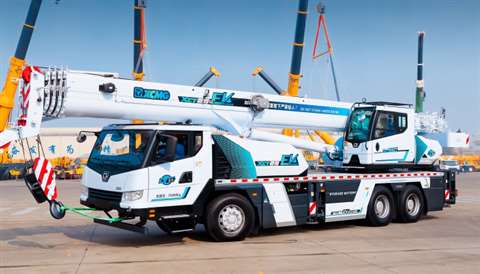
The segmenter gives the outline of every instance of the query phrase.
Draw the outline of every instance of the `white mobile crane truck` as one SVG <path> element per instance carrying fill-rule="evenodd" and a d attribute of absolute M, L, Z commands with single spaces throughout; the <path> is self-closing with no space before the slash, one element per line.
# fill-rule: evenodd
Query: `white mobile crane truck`
<path fill-rule="evenodd" d="M 87 117 L 168 121 L 174 124 L 159 123 L 111 125 L 95 133 L 97 140 L 92 150 L 82 179 L 81 204 L 108 213 L 117 210 L 118 216 L 114 222 L 98 218 L 95 222 L 143 233 L 146 220 L 156 221 L 163 230 L 172 233 L 193 230 L 197 224 L 204 224 L 209 235 L 218 241 L 239 240 L 254 232 L 268 228 L 359 219 L 366 219 L 372 225 L 386 225 L 394 218 L 404 222 L 414 222 L 429 211 L 442 210 L 446 203 L 455 203 L 455 173 L 435 171 L 433 165 L 442 152 L 438 142 L 417 136 L 414 127 L 414 113 L 410 106 L 391 103 L 349 103 L 226 90 L 135 81 L 118 78 L 115 74 L 56 70 L 49 69 L 43 72 L 32 70 L 28 85 L 29 91 L 21 101 L 24 108 L 18 125 L 0 134 L 0 145 L 19 139 L 38 135 L 42 118 Z M 289 137 L 258 129 L 259 128 L 287 128 L 345 130 L 343 146 L 336 147 Z M 336 173 L 310 171 L 301 149 L 328 153 L 332 158 L 343 154 L 345 171 Z M 78 137 L 79 142 L 85 140 L 87 132 L 81 132 Z M 140 219 L 135 225 L 126 220 Z M 35 180 L 35 176 L 26 176 L 27 180 Z M 36 171 L 30 166 L 28 175 Z"/>

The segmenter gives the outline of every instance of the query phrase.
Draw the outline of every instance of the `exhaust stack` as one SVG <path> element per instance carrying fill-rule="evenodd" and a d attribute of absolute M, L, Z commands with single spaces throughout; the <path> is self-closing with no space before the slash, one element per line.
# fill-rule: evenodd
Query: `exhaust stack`
<path fill-rule="evenodd" d="M 423 112 L 423 104 L 425 97 L 424 85 L 423 76 L 423 44 L 425 32 L 418 32 L 418 54 L 417 71 L 416 92 L 415 113 L 419 113 Z"/>

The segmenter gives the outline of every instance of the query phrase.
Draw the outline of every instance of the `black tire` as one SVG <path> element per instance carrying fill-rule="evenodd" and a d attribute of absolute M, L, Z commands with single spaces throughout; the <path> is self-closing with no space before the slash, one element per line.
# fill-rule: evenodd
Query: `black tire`
<path fill-rule="evenodd" d="M 64 208 L 63 209 L 63 205 L 61 202 L 54 200 L 50 202 L 50 213 L 53 218 L 58 219 L 62 219 L 65 215 L 66 212 Z"/>
<path fill-rule="evenodd" d="M 243 196 L 239 194 L 233 193 L 219 196 L 209 203 L 206 210 L 206 218 L 205 225 L 207 233 L 216 241 L 236 241 L 243 240 L 252 230 L 255 220 L 255 216 L 254 209 L 250 202 Z M 224 215 L 227 214 L 233 219 L 229 219 L 235 223 L 226 224 L 222 222 L 227 220 L 228 216 Z"/>
<path fill-rule="evenodd" d="M 370 200 L 367 211 L 367 221 L 370 225 L 375 226 L 384 226 L 388 225 L 391 221 L 393 217 L 394 207 L 393 196 L 390 190 L 384 186 L 379 185 L 375 187 Z"/>
<path fill-rule="evenodd" d="M 418 187 L 414 185 L 407 185 L 406 187 L 400 194 L 398 205 L 398 218 L 400 222 L 408 223 L 417 222 L 423 213 L 425 205 L 424 198 L 422 193 Z"/>

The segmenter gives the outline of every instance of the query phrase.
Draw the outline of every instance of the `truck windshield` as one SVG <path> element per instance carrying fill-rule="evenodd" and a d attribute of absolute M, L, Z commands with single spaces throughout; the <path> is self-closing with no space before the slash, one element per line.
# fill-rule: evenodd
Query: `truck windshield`
<path fill-rule="evenodd" d="M 374 108 L 357 108 L 351 113 L 351 117 L 349 121 L 349 124 L 347 128 L 346 141 L 354 143 L 359 143 L 368 141 L 369 137 L 369 131 L 371 122 L 372 123 L 374 111 Z"/>
<path fill-rule="evenodd" d="M 148 130 L 103 130 L 100 134 L 91 152 L 87 165 L 90 168 L 100 173 L 108 172 L 112 175 L 141 168 L 145 158 L 146 150 L 152 138 L 154 131 Z"/>

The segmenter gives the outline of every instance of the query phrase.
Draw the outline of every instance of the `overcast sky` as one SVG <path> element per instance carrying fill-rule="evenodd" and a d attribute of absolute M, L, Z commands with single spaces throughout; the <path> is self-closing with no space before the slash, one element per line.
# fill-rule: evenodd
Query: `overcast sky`
<path fill-rule="evenodd" d="M 416 70 L 417 30 L 425 31 L 424 77 L 427 96 L 425 106 L 426 111 L 438 111 L 442 106 L 446 108 L 450 128 L 478 132 L 480 124 L 480 1 L 474 0 L 325 0 L 328 26 L 335 53 L 335 63 L 342 100 L 353 102 L 366 98 L 370 100 L 385 100 L 414 103 Z M 213 64 L 223 73 L 220 79 L 211 81 L 208 85 L 223 88 L 272 92 L 262 81 L 251 77 L 251 71 L 260 64 L 280 86 L 286 89 L 298 1 L 291 0 L 249 0 L 237 1 L 215 0 L 180 1 L 168 0 L 148 0 L 146 14 L 148 49 L 145 64 L 147 80 L 188 85 L 194 84 Z M 27 58 L 31 64 L 66 66 L 73 69 L 119 72 L 122 76 L 129 77 L 132 70 L 133 0 L 61 0 L 57 5 L 55 0 L 44 0 Z M 332 79 L 326 59 L 313 62 L 311 56 L 317 17 L 315 7 L 318 1 L 310 1 L 303 63 L 302 96 L 335 99 Z M 4 82 L 9 57 L 13 55 L 30 0 L 3 0 L 0 14 L 0 82 Z M 101 126 L 106 122 L 95 119 L 64 119 L 46 123 L 50 126 Z"/>

